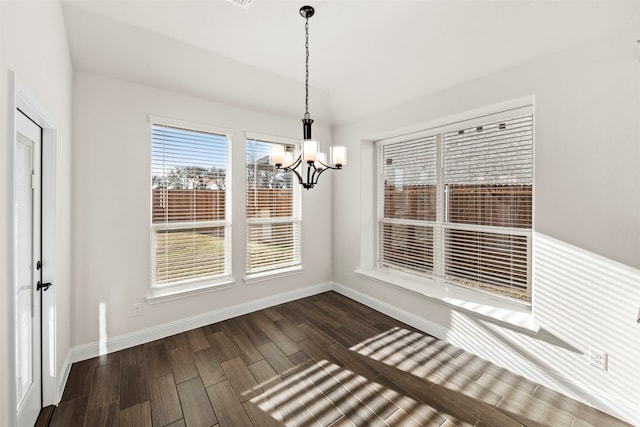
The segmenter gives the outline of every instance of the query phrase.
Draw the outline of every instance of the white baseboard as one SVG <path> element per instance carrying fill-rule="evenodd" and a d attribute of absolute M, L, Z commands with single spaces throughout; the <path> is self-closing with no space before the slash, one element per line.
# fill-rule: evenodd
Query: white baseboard
<path fill-rule="evenodd" d="M 135 346 L 204 326 L 287 302 L 332 290 L 333 286 L 332 282 L 327 282 L 247 302 L 236 305 L 215 310 L 191 317 L 163 324 L 118 336 L 108 338 L 105 343 L 95 342 L 74 347 L 70 351 L 72 364 L 73 363 Z"/>
<path fill-rule="evenodd" d="M 332 290 L 389 316 L 393 318 L 442 340 L 446 340 L 448 329 L 440 325 L 394 306 L 371 297 L 353 289 L 335 282 Z"/>
<path fill-rule="evenodd" d="M 333 290 L 343 295 L 396 319 L 437 338 L 444 340 L 464 350 L 479 356 L 535 382 L 574 399 L 640 427 L 640 410 L 612 399 L 607 396 L 597 394 L 582 385 L 526 362 L 495 351 L 493 348 L 487 347 L 485 343 L 477 341 L 467 335 L 457 334 L 447 328 L 409 312 L 338 283 L 333 283 Z"/>

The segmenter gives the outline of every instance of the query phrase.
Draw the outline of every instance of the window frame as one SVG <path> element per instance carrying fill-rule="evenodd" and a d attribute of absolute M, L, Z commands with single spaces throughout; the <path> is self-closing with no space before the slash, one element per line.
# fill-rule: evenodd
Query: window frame
<path fill-rule="evenodd" d="M 246 210 L 245 215 L 246 232 L 245 265 L 246 276 L 243 282 L 248 283 L 258 282 L 270 278 L 284 276 L 302 271 L 302 194 L 301 187 L 292 175 L 292 216 L 285 217 L 255 218 L 250 218 Z M 297 242 L 294 241 L 294 251 L 292 263 L 275 264 L 261 268 L 249 269 L 250 256 L 249 251 L 250 227 L 254 225 L 267 225 L 286 224 L 292 223 L 297 229 L 297 233 L 294 233 L 294 239 L 297 238 Z M 299 155 L 300 141 L 296 139 L 250 132 L 245 132 L 245 158 L 246 156 L 246 149 L 251 141 L 282 145 L 293 149 L 294 159 Z M 249 184 L 245 170 L 245 208 L 248 208 L 248 194 Z M 244 166 L 247 167 L 246 157 Z"/>
<path fill-rule="evenodd" d="M 533 266 L 534 208 L 535 204 L 533 186 L 535 179 L 534 157 L 535 137 L 535 117 L 533 103 L 525 102 L 492 109 L 491 107 L 483 109 L 480 114 L 471 112 L 441 119 L 423 126 L 421 130 L 413 130 L 406 132 L 400 132 L 394 136 L 374 140 L 374 158 L 376 174 L 375 203 L 376 203 L 374 249 L 374 267 L 385 277 L 398 276 L 403 282 L 407 277 L 428 278 L 447 289 L 451 284 L 463 292 L 471 292 L 482 297 L 495 298 L 519 305 L 530 307 L 532 303 L 533 282 L 532 277 Z M 491 232 L 508 230 L 514 235 L 514 228 L 503 229 L 499 227 L 455 223 L 447 221 L 446 214 L 444 171 L 444 146 L 446 133 L 464 128 L 481 126 L 498 121 L 511 119 L 524 115 L 532 115 L 532 178 L 531 227 L 517 230 L 515 234 L 524 235 L 527 239 L 526 257 L 527 261 L 527 300 L 521 300 L 468 286 L 445 278 L 445 234 L 447 229 L 465 229 Z M 407 141 L 436 137 L 436 221 L 391 220 L 384 217 L 385 179 L 382 166 L 382 147 Z M 414 223 L 433 227 L 433 271 L 422 273 L 408 269 L 388 267 L 381 263 L 381 224 L 386 223 Z M 358 270 L 362 274 L 367 276 L 366 270 Z"/>
<path fill-rule="evenodd" d="M 225 195 L 225 220 L 184 221 L 172 223 L 153 223 L 153 187 L 151 179 L 149 183 L 150 209 L 149 217 L 150 225 L 150 270 L 151 294 L 146 298 L 149 303 L 161 302 L 183 296 L 200 293 L 215 289 L 222 289 L 230 287 L 233 283 L 231 278 L 232 270 L 232 148 L 232 129 L 149 114 L 149 141 L 152 145 L 152 132 L 154 126 L 163 126 L 196 132 L 211 134 L 225 138 L 226 144 Z M 158 231 L 167 231 L 184 229 L 189 230 L 214 227 L 224 227 L 224 271 L 219 274 L 173 281 L 166 283 L 156 283 L 154 271 L 155 262 L 155 239 Z M 153 176 L 153 150 L 150 144 L 150 178 Z"/>

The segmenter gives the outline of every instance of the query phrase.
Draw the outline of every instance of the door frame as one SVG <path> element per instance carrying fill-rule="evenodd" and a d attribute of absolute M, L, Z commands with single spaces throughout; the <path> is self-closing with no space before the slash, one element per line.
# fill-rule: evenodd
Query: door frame
<path fill-rule="evenodd" d="M 14 180 L 14 158 L 16 139 L 16 114 L 19 109 L 42 128 L 41 174 L 42 212 L 41 220 L 42 228 L 41 238 L 42 242 L 42 281 L 54 283 L 48 291 L 41 293 L 42 309 L 41 321 L 42 407 L 58 403 L 61 395 L 61 375 L 58 360 L 57 337 L 57 279 L 58 275 L 56 253 L 56 209 L 57 155 L 57 126 L 32 90 L 18 78 L 13 70 L 9 70 L 8 81 L 8 93 L 9 97 L 7 129 L 9 141 L 7 153 L 8 165 L 7 199 L 13 206 L 14 196 L 13 192 Z M 10 406 L 13 410 L 14 423 L 16 418 L 15 377 L 15 328 L 12 327 L 11 338 L 9 345 L 10 359 L 9 373 L 12 386 Z M 8 266 L 8 283 L 15 283 L 15 273 L 13 269 L 14 252 L 13 232 L 16 220 L 12 209 L 8 209 L 8 224 L 11 235 L 8 246 L 8 257 L 11 261 Z M 13 325 L 15 309 L 13 299 L 10 299 L 7 314 L 9 318 L 9 325 Z"/>

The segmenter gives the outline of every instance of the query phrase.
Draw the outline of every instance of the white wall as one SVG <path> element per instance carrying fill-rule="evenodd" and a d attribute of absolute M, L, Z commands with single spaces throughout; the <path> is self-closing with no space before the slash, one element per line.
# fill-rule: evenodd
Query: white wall
<path fill-rule="evenodd" d="M 84 73 L 76 73 L 74 79 L 73 212 L 73 251 L 72 340 L 75 347 L 97 342 L 100 338 L 101 321 L 106 331 L 104 338 L 109 339 L 193 316 L 331 280 L 331 174 L 323 175 L 317 188 L 302 193 L 302 257 L 304 269 L 301 274 L 245 285 L 242 280 L 245 274 L 245 140 L 244 131 L 301 139 L 302 126 L 299 119 L 287 118 L 249 111 L 141 85 Z M 150 294 L 150 127 L 147 114 L 161 116 L 233 129 L 232 272 L 236 283 L 232 288 L 151 305 L 146 304 L 145 297 Z M 314 134 L 325 146 L 330 144 L 330 129 L 318 122 L 314 127 Z M 133 303 L 143 303 L 143 316 L 132 318 Z M 105 304 L 105 319 L 99 319 L 99 304 Z"/>
<path fill-rule="evenodd" d="M 10 225 L 7 218 L 11 203 L 8 199 L 8 189 L 11 184 L 8 149 L 13 137 L 8 131 L 11 112 L 7 110 L 10 93 L 8 88 L 9 70 L 13 70 L 22 88 L 28 90 L 30 96 L 54 123 L 57 129 L 57 171 L 56 216 L 55 233 L 58 237 L 55 248 L 56 254 L 54 283 L 58 308 L 57 315 L 57 370 L 61 370 L 70 347 L 69 291 L 70 287 L 70 157 L 72 71 L 61 8 L 58 2 L 4 2 L 0 3 L 0 50 L 2 57 L 0 72 L 0 167 L 3 183 L 0 189 L 0 268 L 2 285 L 0 289 L 0 397 L 0 425 L 12 426 L 14 391 L 10 380 L 13 376 L 9 363 L 13 348 L 12 336 L 14 324 L 9 317 L 9 304 L 12 299 L 9 272 L 10 260 L 8 250 L 11 233 Z"/>
<path fill-rule="evenodd" d="M 608 37 L 437 93 L 359 121 L 334 128 L 334 142 L 349 146 L 350 164 L 334 181 L 334 228 L 333 265 L 334 281 L 417 316 L 445 333 L 447 339 L 498 364 L 520 370 L 557 389 L 620 415 L 627 408 L 636 408 L 640 398 L 640 325 L 636 323 L 640 304 L 640 94 L 640 64 L 636 42 L 640 37 L 640 28 Z M 463 112 L 531 95 L 535 95 L 534 282 L 533 313 L 544 331 L 534 337 L 485 321 L 437 302 L 357 276 L 353 270 L 373 263 L 373 242 L 375 202 L 373 185 L 375 181 L 373 140 L 377 136 Z M 589 366 L 584 354 L 590 346 L 605 351 L 609 354 L 609 370 L 602 371 Z M 640 413 L 631 411 L 626 417 L 640 424 Z M 567 345 L 579 351 L 567 350 Z"/>

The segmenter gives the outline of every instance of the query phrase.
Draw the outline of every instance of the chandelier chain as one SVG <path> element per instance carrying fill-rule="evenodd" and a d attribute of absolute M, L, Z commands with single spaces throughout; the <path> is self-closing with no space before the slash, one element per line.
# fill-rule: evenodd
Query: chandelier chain
<path fill-rule="evenodd" d="M 309 29 L 308 18 L 306 18 L 305 29 L 306 38 L 305 45 L 306 54 L 305 61 L 305 76 L 306 74 L 305 81 L 305 112 L 308 116 L 309 112 Z"/>

